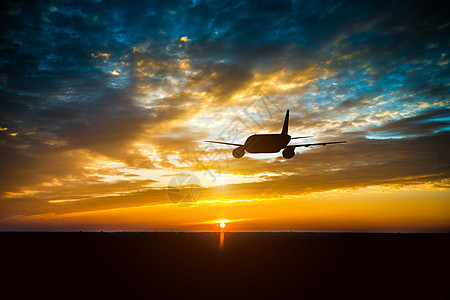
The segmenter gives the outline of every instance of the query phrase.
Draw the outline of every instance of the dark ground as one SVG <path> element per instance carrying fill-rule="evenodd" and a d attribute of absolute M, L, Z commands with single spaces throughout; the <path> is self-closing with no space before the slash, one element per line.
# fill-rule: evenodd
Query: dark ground
<path fill-rule="evenodd" d="M 259 298 L 285 299 L 450 299 L 450 234 L 368 234 L 326 233 L 226 233 L 223 252 L 219 248 L 219 233 L 0 233 L 2 264 L 1 294 L 25 298 L 31 295 L 37 298 L 124 299 L 143 298 L 152 299 L 183 298 L 212 299 Z"/>

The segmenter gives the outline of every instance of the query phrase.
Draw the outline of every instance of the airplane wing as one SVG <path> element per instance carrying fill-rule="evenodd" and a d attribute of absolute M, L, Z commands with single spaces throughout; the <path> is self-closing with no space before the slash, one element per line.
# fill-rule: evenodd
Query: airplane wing
<path fill-rule="evenodd" d="M 206 141 L 204 142 L 214 143 L 227 145 L 236 146 L 245 146 L 241 144 L 229 143 L 223 142 L 213 141 Z"/>
<path fill-rule="evenodd" d="M 286 148 L 293 147 L 307 147 L 319 145 L 326 146 L 327 144 L 331 144 L 346 143 L 346 141 L 336 141 L 338 142 L 333 142 L 317 143 L 304 144 L 292 145 L 288 145 L 282 149 Z"/>

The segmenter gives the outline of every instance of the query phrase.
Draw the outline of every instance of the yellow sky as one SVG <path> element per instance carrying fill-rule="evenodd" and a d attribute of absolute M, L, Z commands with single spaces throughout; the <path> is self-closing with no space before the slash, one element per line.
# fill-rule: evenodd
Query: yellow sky
<path fill-rule="evenodd" d="M 236 199 L 230 200 L 218 198 L 203 200 L 192 206 L 182 206 L 171 203 L 167 203 L 116 208 L 90 210 L 66 213 L 45 213 L 28 216 L 15 216 L 3 221 L 9 225 L 24 229 L 33 228 L 40 230 L 100 230 L 113 231 L 117 230 L 186 231 L 218 231 L 218 220 L 228 220 L 226 231 L 367 231 L 390 232 L 423 232 L 446 231 L 449 226 L 450 207 L 448 201 L 450 195 L 448 190 L 425 191 L 412 188 L 398 190 L 387 188 L 375 188 L 356 190 L 338 190 L 327 192 L 322 192 L 296 197 L 264 199 Z"/>

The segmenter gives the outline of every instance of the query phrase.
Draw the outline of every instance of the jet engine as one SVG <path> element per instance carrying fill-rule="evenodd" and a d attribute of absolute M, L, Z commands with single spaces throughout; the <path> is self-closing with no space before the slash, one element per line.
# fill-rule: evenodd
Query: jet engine
<path fill-rule="evenodd" d="M 292 158 L 295 154 L 295 148 L 293 147 L 289 147 L 285 149 L 284 149 L 282 153 L 282 154 L 285 159 L 289 159 Z"/>
<path fill-rule="evenodd" d="M 238 147 L 232 151 L 232 155 L 236 158 L 240 158 L 244 156 L 245 152 L 243 148 L 244 147 Z"/>

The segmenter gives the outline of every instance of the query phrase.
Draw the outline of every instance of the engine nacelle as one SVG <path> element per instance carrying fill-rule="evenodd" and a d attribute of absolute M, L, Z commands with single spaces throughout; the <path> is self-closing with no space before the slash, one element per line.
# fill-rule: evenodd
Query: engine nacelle
<path fill-rule="evenodd" d="M 233 157 L 238 158 L 240 158 L 244 156 L 245 152 L 243 148 L 244 147 L 239 147 L 235 149 L 232 152 Z"/>
<path fill-rule="evenodd" d="M 287 148 L 283 150 L 282 154 L 285 159 L 289 159 L 293 157 L 295 154 L 295 148 L 293 147 L 291 148 Z"/>

